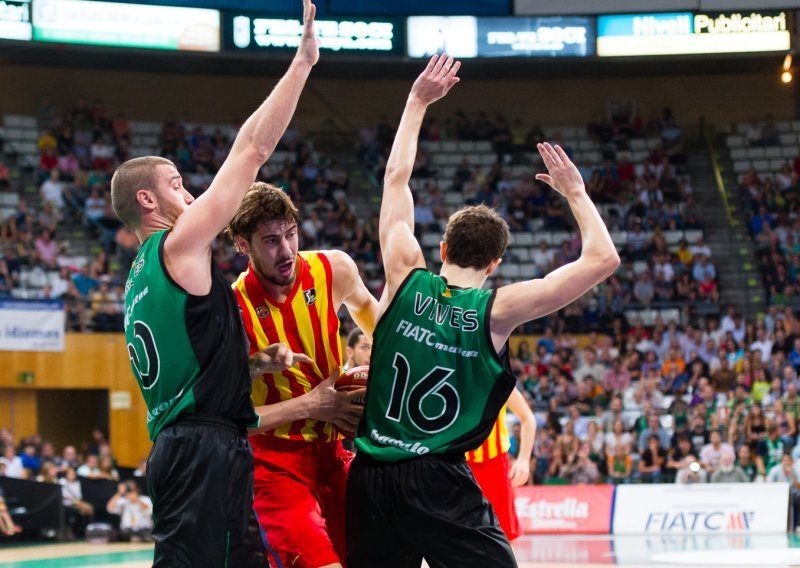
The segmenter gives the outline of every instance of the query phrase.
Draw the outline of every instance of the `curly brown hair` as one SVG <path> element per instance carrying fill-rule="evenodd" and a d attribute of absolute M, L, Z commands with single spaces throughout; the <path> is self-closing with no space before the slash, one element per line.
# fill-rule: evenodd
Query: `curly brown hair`
<path fill-rule="evenodd" d="M 485 269 L 495 260 L 501 258 L 504 254 L 509 242 L 509 226 L 497 211 L 484 205 L 477 205 L 463 208 L 450 216 L 445 230 L 444 239 L 447 249 L 447 262 L 463 268 Z"/>
<path fill-rule="evenodd" d="M 245 196 L 239 208 L 225 231 L 226 236 L 235 241 L 235 237 L 240 236 L 248 241 L 256 231 L 259 224 L 274 221 L 291 221 L 298 223 L 300 218 L 298 210 L 287 194 L 279 188 L 273 185 L 261 182 L 253 183 Z"/>

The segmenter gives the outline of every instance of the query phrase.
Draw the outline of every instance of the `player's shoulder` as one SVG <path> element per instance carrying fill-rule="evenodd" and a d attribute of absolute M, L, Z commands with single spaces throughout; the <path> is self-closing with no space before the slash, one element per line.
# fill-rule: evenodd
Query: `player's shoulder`
<path fill-rule="evenodd" d="M 305 259 L 310 262 L 318 261 L 330 265 L 333 277 L 349 274 L 358 274 L 358 269 L 356 264 L 352 257 L 343 251 L 332 249 L 330 250 L 325 250 L 303 251 L 300 256 L 305 255 Z"/>

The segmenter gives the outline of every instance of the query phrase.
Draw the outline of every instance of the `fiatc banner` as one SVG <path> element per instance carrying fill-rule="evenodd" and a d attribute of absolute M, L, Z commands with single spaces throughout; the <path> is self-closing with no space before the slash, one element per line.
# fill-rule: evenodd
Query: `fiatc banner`
<path fill-rule="evenodd" d="M 555 533 L 607 534 L 610 532 L 614 487 L 610 485 L 577 485 L 573 486 L 524 486 L 515 490 L 515 508 L 524 533 L 532 534 Z"/>
<path fill-rule="evenodd" d="M 0 350 L 25 351 L 64 351 L 65 317 L 63 302 L 58 301 L 10 301 L 0 300 Z"/>
<path fill-rule="evenodd" d="M 700 484 L 622 485 L 617 488 L 614 506 L 613 534 L 716 534 L 736 532 L 741 533 L 766 533 L 786 531 L 789 497 L 789 485 L 785 483 L 756 484 L 735 483 L 731 484 Z"/>

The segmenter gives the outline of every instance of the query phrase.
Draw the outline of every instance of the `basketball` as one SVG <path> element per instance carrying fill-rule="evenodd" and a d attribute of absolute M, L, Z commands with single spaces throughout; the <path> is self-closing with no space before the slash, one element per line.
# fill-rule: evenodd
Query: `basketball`
<path fill-rule="evenodd" d="M 369 366 L 363 365 L 352 368 L 346 371 L 341 374 L 335 384 L 336 391 L 347 391 L 358 390 L 366 387 L 369 373 Z M 354 398 L 353 403 L 364 405 L 366 400 L 366 393 Z"/>

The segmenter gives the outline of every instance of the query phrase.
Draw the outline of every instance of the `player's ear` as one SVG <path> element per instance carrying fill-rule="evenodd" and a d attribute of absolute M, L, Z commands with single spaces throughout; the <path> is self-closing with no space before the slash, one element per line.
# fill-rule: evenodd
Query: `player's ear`
<path fill-rule="evenodd" d="M 239 234 L 234 237 L 235 244 L 237 248 L 241 253 L 250 255 L 251 250 L 250 246 L 249 241 Z"/>
<path fill-rule="evenodd" d="M 440 241 L 440 257 L 442 262 L 446 262 L 447 252 L 447 246 L 445 242 L 444 241 Z"/>
<path fill-rule="evenodd" d="M 491 262 L 487 268 L 486 269 L 486 274 L 487 276 L 491 276 L 492 274 L 502 262 L 502 258 L 498 258 Z"/>
<path fill-rule="evenodd" d="M 156 210 L 157 205 L 157 201 L 154 193 L 152 190 L 144 189 L 139 189 L 136 193 L 136 199 L 140 206 L 144 209 L 148 211 Z"/>

